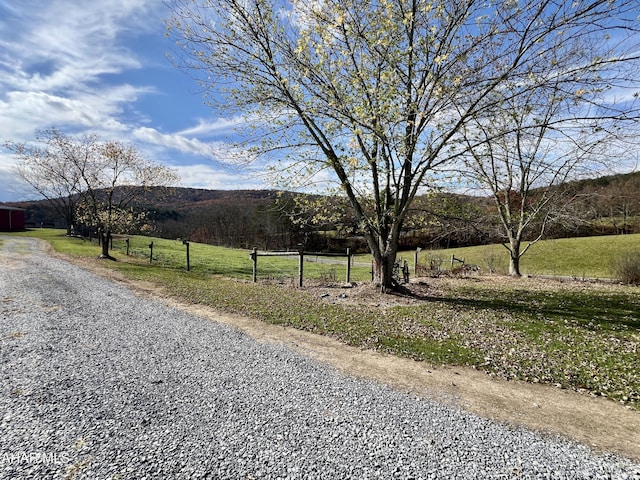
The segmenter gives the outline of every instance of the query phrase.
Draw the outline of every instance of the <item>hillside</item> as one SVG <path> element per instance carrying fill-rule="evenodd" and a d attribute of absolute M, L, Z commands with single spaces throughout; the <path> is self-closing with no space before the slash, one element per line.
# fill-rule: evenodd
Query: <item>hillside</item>
<path fill-rule="evenodd" d="M 214 190 L 174 187 L 166 191 L 156 190 L 157 194 L 147 195 L 146 200 L 149 204 L 153 205 L 158 208 L 173 208 L 178 210 L 202 207 L 219 204 L 236 204 L 240 205 L 248 203 L 262 203 L 269 204 L 276 199 L 278 193 L 273 190 Z"/>
<path fill-rule="evenodd" d="M 348 234 L 348 229 L 338 232 L 331 224 L 320 229 L 308 225 L 304 227 L 293 225 L 278 202 L 279 194 L 273 190 L 212 190 L 188 188 L 159 189 L 152 190 L 137 207 L 150 213 L 146 231 L 165 238 L 189 238 L 195 241 L 226 246 L 249 248 L 255 245 L 265 249 L 292 248 L 304 241 L 310 248 L 321 250 L 366 249 L 361 238 Z M 490 198 L 443 193 L 416 199 L 412 216 L 405 223 L 405 230 L 400 243 L 401 249 L 468 246 L 502 242 Z M 571 182 L 562 186 L 570 191 L 574 200 L 562 219 L 547 229 L 547 238 L 559 238 L 628 233 L 640 233 L 640 172 Z M 64 228 L 64 224 L 43 199 L 39 201 L 10 203 L 26 210 L 27 227 L 46 226 Z M 342 217 L 346 225 L 354 225 L 353 215 L 346 211 Z"/>
<path fill-rule="evenodd" d="M 169 189 L 159 188 L 146 193 L 144 199 L 138 206 L 154 211 L 162 212 L 170 217 L 177 218 L 185 212 L 195 209 L 224 205 L 241 205 L 254 204 L 270 205 L 277 196 L 277 192 L 270 190 L 213 190 L 177 187 L 173 187 Z M 26 209 L 26 221 L 29 226 L 35 227 L 43 225 L 62 227 L 61 220 L 52 210 L 46 200 L 36 200 L 34 201 L 26 201 L 6 203 L 4 204 Z"/>

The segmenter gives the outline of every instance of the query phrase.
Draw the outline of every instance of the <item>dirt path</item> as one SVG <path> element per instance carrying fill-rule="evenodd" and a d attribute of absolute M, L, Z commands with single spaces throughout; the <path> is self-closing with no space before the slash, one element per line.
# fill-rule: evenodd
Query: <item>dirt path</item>
<path fill-rule="evenodd" d="M 286 327 L 268 324 L 254 319 L 225 314 L 208 307 L 183 303 L 167 296 L 153 284 L 133 281 L 112 270 L 100 265 L 99 261 L 81 260 L 64 257 L 97 273 L 123 283 L 140 294 L 154 297 L 173 307 L 180 308 L 215 322 L 223 322 L 236 327 L 259 341 L 281 343 L 333 366 L 343 372 L 384 383 L 395 388 L 438 400 L 491 419 L 517 427 L 522 426 L 572 439 L 599 452 L 614 452 L 640 463 L 640 413 L 610 400 L 560 389 L 551 386 L 504 380 L 470 368 L 454 367 L 433 367 L 425 363 L 346 346 L 331 338 Z"/>

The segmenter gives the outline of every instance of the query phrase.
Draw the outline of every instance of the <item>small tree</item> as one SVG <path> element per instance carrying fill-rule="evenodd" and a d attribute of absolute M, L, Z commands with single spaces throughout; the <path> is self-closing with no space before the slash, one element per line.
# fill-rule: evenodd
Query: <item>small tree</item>
<path fill-rule="evenodd" d="M 82 188 L 81 169 L 77 167 L 91 158 L 95 140 L 93 136 L 85 136 L 73 139 L 64 135 L 58 130 L 54 128 L 37 132 L 36 139 L 42 146 L 30 146 L 24 143 L 6 142 L 3 146 L 13 152 L 19 160 L 14 172 L 31 187 L 35 194 L 45 198 L 55 211 L 66 221 L 67 236 L 71 234 L 76 220 L 77 205 L 81 198 Z"/>
<path fill-rule="evenodd" d="M 67 222 L 69 234 L 72 225 L 78 221 L 96 228 L 100 236 L 103 258 L 112 258 L 109 254 L 110 237 L 113 232 L 126 231 L 143 219 L 144 214 L 133 210 L 134 202 L 142 199 L 150 187 L 165 186 L 176 183 L 179 179 L 174 171 L 163 166 L 144 159 L 135 148 L 116 141 L 101 141 L 96 135 L 68 136 L 54 129 L 39 133 L 38 138 L 45 145 L 41 147 L 32 147 L 8 141 L 7 146 L 17 154 L 20 160 L 17 170 L 19 175 L 32 185 L 34 189 L 48 200 Z"/>
<path fill-rule="evenodd" d="M 92 161 L 77 166 L 80 173 L 83 189 L 82 201 L 79 207 L 79 218 L 97 229 L 101 241 L 102 251 L 101 258 L 112 258 L 109 254 L 109 246 L 112 234 L 128 230 L 139 224 L 145 218 L 143 213 L 136 213 L 132 207 L 135 201 L 141 200 L 150 188 L 174 184 L 178 179 L 174 171 L 163 166 L 144 159 L 134 147 L 115 141 L 97 142 Z"/>
<path fill-rule="evenodd" d="M 636 132 L 638 112 L 637 101 L 626 99 L 615 100 L 601 95 L 616 83 L 629 85 L 636 73 L 635 68 L 608 70 L 611 59 L 620 54 L 600 49 L 597 55 L 583 66 L 579 67 L 585 60 L 583 52 L 589 44 L 579 37 L 564 40 L 554 51 L 556 55 L 566 50 L 559 60 L 554 55 L 548 65 L 541 65 L 528 79 L 517 83 L 505 82 L 500 90 L 491 93 L 495 98 L 495 107 L 466 125 L 463 134 L 468 150 L 465 159 L 464 179 L 491 193 L 510 259 L 509 274 L 520 277 L 520 259 L 530 247 L 541 239 L 550 223 L 560 218 L 573 198 L 569 189 L 562 185 L 573 176 L 587 175 L 624 152 L 615 145 L 619 141 L 626 145 Z M 578 70 L 571 75 L 562 74 L 567 71 Z"/>

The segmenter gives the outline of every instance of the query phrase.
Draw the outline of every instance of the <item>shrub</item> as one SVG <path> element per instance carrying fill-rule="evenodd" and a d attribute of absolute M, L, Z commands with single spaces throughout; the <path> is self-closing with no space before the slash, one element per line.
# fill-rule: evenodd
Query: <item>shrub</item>
<path fill-rule="evenodd" d="M 429 255 L 429 264 L 430 262 L 429 269 L 432 271 L 438 272 L 442 270 L 442 265 L 444 261 L 444 260 L 443 256 L 439 255 Z"/>
<path fill-rule="evenodd" d="M 493 274 L 497 272 L 498 256 L 496 253 L 490 251 L 486 251 L 488 252 L 484 255 L 484 261 L 488 268 L 488 272 Z"/>
<path fill-rule="evenodd" d="M 614 259 L 612 268 L 613 276 L 615 279 L 625 284 L 640 285 L 640 252 L 632 252 L 615 259 Z"/>

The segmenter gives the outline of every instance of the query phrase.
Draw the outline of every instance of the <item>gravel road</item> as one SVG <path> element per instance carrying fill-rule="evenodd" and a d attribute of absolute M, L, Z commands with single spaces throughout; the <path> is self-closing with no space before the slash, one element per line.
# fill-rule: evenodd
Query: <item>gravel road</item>
<path fill-rule="evenodd" d="M 611 455 L 598 456 L 582 446 L 558 438 L 507 427 L 379 384 L 345 376 L 326 366 L 276 344 L 261 344 L 232 328 L 200 318 L 136 295 L 124 287 L 45 254 L 38 240 L 0 237 L 0 479 L 190 479 L 194 478 L 269 479 L 411 479 L 539 479 L 589 478 L 640 479 L 640 466 Z"/>

